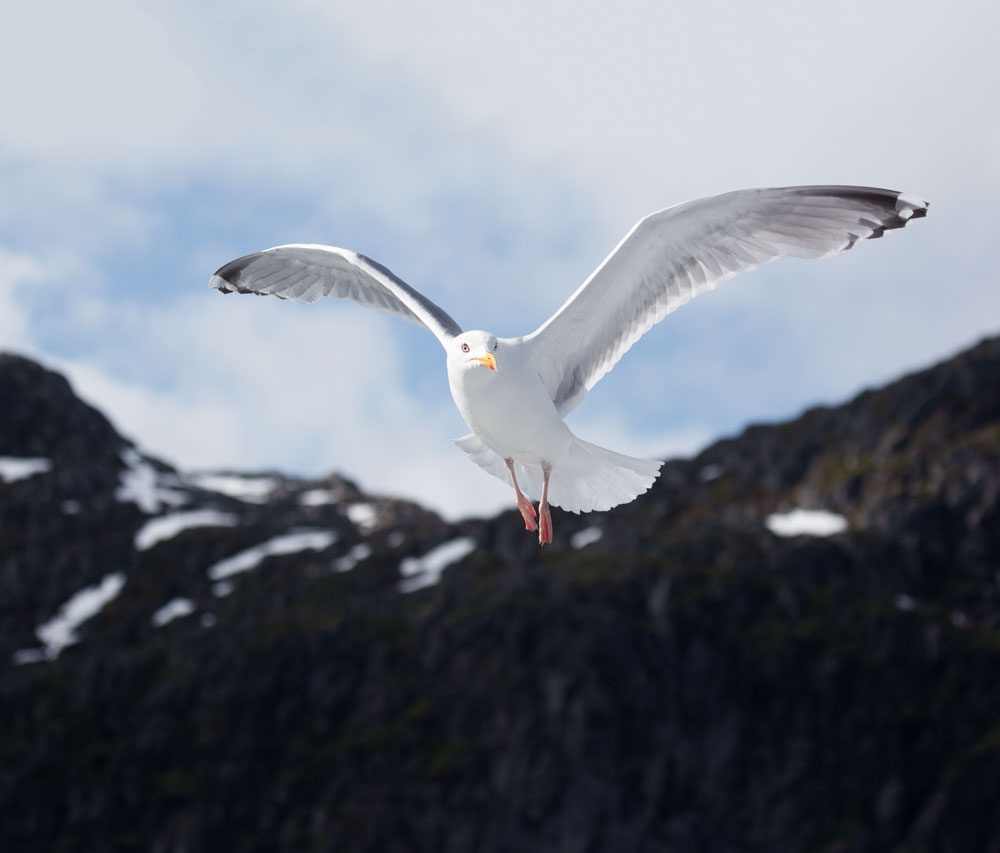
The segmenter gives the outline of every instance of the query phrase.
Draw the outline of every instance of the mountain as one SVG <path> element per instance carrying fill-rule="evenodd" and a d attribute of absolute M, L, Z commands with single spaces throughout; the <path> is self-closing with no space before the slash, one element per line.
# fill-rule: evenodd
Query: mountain
<path fill-rule="evenodd" d="M 191 474 L 140 453 L 57 374 L 17 356 L 0 356 L 0 812 L 6 851 L 148 850 L 157 851 L 1000 851 L 1000 338 L 990 339 L 948 361 L 838 406 L 812 409 L 789 423 L 754 426 L 690 459 L 669 461 L 651 492 L 609 513 L 558 516 L 552 548 L 539 549 L 515 511 L 451 524 L 411 502 L 368 495 L 340 476 L 307 481 L 274 472 Z"/>

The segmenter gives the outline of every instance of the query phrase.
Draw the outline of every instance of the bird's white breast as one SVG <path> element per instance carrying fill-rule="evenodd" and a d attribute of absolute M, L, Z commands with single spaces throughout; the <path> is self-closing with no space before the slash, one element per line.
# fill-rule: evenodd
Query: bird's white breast
<path fill-rule="evenodd" d="M 459 370 L 449 365 L 449 381 L 454 401 L 470 429 L 489 447 L 504 458 L 513 458 L 525 465 L 556 464 L 565 457 L 573 440 L 572 434 L 557 412 L 537 373 L 518 347 L 504 347 L 497 355 L 498 371 L 493 371 L 484 365 L 476 364 Z"/>

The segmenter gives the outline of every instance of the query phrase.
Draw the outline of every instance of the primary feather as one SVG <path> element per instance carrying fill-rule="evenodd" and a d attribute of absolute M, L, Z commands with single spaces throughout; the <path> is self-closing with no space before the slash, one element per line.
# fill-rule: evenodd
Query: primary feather
<path fill-rule="evenodd" d="M 401 318 L 427 328 L 443 343 L 461 333 L 461 328 L 446 312 L 379 263 L 353 251 L 329 246 L 302 244 L 287 244 L 244 256 L 223 266 L 210 278 L 210 285 L 225 293 L 234 292 L 269 295 L 304 303 L 312 303 L 323 297 L 350 299 L 377 311 Z"/>
<path fill-rule="evenodd" d="M 861 239 L 879 237 L 887 230 L 904 226 L 911 219 L 925 215 L 929 203 L 910 195 L 877 188 L 836 186 L 807 186 L 737 191 L 685 203 L 649 215 L 635 225 L 600 266 L 549 320 L 524 339 L 561 415 L 569 413 L 647 330 L 686 302 L 738 274 L 785 256 L 816 259 L 851 249 Z"/>

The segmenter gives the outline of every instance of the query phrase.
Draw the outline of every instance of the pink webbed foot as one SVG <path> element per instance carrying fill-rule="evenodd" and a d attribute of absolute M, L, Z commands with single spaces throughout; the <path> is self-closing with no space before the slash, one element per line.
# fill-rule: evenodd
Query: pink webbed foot
<path fill-rule="evenodd" d="M 513 487 L 515 491 L 517 508 L 520 512 L 525 523 L 525 529 L 528 531 L 533 531 L 537 529 L 536 518 L 536 513 L 530 501 L 521 492 L 516 479 L 513 460 L 509 457 L 504 460 L 509 472 Z"/>
<path fill-rule="evenodd" d="M 539 522 L 539 545 L 551 544 L 552 540 L 552 522 L 548 499 L 549 480 L 551 468 L 547 465 L 543 465 L 543 485 L 541 499 L 538 510 Z"/>
<path fill-rule="evenodd" d="M 525 522 L 525 529 L 528 531 L 533 531 L 537 529 L 536 518 L 536 514 L 531 502 L 522 498 L 517 501 L 517 506 Z"/>
<path fill-rule="evenodd" d="M 550 511 L 548 505 L 540 506 L 539 523 L 538 527 L 539 531 L 539 545 L 551 544 L 552 540 L 552 520 Z"/>

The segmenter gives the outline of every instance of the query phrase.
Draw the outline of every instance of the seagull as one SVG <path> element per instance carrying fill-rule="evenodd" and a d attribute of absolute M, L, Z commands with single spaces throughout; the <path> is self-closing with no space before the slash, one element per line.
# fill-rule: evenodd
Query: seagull
<path fill-rule="evenodd" d="M 651 214 L 640 220 L 556 313 L 529 335 L 505 339 L 485 330 L 465 331 L 442 309 L 381 264 L 352 250 L 313 244 L 282 245 L 236 259 L 217 270 L 209 285 L 223 292 L 254 293 L 310 304 L 323 297 L 347 299 L 427 328 L 443 345 L 451 394 L 471 433 L 454 442 L 477 465 L 513 486 L 516 504 L 528 531 L 538 531 L 539 545 L 552 543 L 551 505 L 573 512 L 604 511 L 645 494 L 658 476 L 662 461 L 634 458 L 585 441 L 573 434 L 563 420 L 641 336 L 678 307 L 732 277 L 785 256 L 818 260 L 850 249 L 860 240 L 878 237 L 926 214 L 929 203 L 913 195 L 871 187 L 821 185 L 741 190 L 690 201 Z"/>

